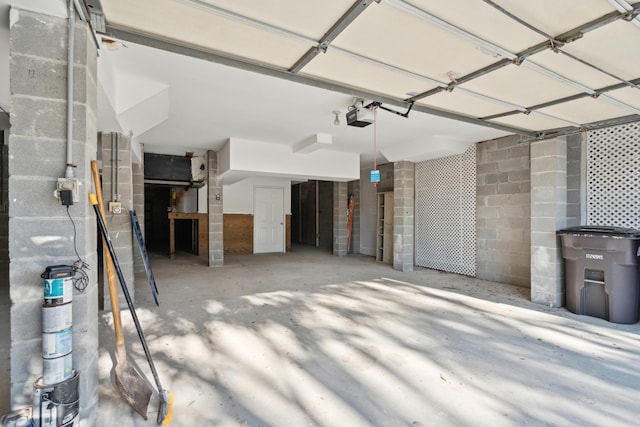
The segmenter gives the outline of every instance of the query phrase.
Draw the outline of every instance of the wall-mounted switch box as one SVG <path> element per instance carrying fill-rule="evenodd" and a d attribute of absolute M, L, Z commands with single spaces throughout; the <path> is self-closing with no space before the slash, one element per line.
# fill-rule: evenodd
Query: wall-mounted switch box
<path fill-rule="evenodd" d="M 122 206 L 121 202 L 109 202 L 108 206 L 109 210 L 109 212 L 111 212 L 115 214 L 120 214 L 122 211 Z"/>
<path fill-rule="evenodd" d="M 69 205 L 69 193 L 66 192 L 71 191 L 71 204 L 79 202 L 79 197 L 78 180 L 74 178 L 58 178 L 56 185 L 56 189 L 54 195 L 62 205 L 63 201 L 64 202 L 65 205 Z M 65 196 L 63 200 L 62 193 Z"/>

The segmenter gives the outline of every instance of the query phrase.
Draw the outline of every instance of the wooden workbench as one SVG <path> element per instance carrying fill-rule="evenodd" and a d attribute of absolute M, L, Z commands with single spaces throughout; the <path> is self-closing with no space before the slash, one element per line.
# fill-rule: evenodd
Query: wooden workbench
<path fill-rule="evenodd" d="M 197 255 L 205 254 L 208 250 L 208 213 L 191 213 L 169 212 L 168 216 L 170 224 L 170 256 L 172 259 L 175 255 L 175 220 L 197 220 L 197 228 L 198 230 L 197 235 L 198 239 L 197 250 L 198 248 Z"/>

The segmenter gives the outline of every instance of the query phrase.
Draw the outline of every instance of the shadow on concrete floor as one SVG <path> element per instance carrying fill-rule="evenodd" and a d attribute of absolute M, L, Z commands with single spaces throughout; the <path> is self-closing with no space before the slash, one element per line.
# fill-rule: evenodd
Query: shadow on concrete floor
<path fill-rule="evenodd" d="M 336 257 L 297 246 L 291 253 L 225 257 L 225 267 L 209 269 L 200 258 L 180 254 L 174 261 L 153 256 L 151 263 L 160 292 L 161 308 L 155 308 L 144 274 L 136 278 L 138 312 L 163 384 L 175 394 L 173 426 L 508 426 L 585 426 L 638 425 L 640 370 L 640 325 L 618 325 L 531 303 L 526 289 L 423 269 L 403 274 L 363 256 Z M 103 313 L 100 328 L 100 391 L 99 425 L 121 427 L 155 425 L 157 401 L 149 405 L 149 421 L 145 421 L 128 407 L 113 386 L 114 345 L 110 313 Z M 149 370 L 128 313 L 123 313 L 129 356 L 151 380 Z"/>

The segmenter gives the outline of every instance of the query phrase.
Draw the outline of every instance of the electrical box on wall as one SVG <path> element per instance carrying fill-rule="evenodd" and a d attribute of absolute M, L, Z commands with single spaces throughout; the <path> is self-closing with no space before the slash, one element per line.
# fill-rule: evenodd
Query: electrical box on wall
<path fill-rule="evenodd" d="M 122 213 L 122 206 L 121 202 L 109 202 L 108 205 L 109 212 L 111 212 L 115 214 L 119 214 Z"/>
<path fill-rule="evenodd" d="M 79 197 L 78 180 L 74 178 L 58 178 L 54 195 L 62 205 L 63 204 L 67 206 L 71 204 L 70 202 L 76 203 L 79 202 Z M 69 198 L 69 191 L 71 195 Z"/>

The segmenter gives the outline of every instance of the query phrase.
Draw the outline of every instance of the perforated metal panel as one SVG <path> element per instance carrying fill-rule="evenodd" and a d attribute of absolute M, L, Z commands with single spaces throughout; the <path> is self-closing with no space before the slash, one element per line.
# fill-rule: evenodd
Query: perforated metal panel
<path fill-rule="evenodd" d="M 605 225 L 634 228 L 640 228 L 640 123 L 629 124 L 592 131 L 588 132 L 587 153 L 587 224 L 592 225 Z"/>
<path fill-rule="evenodd" d="M 416 186 L 415 225 L 416 234 L 415 249 L 415 263 L 420 266 L 472 276 L 476 273 L 476 148 L 473 144 L 464 154 L 417 163 L 415 172 Z"/>

